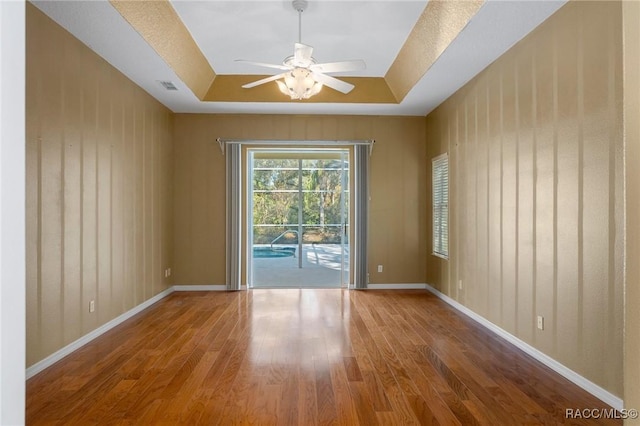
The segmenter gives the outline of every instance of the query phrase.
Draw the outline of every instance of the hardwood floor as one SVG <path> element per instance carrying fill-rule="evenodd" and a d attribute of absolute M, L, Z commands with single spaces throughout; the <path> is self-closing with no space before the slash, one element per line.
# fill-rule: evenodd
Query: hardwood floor
<path fill-rule="evenodd" d="M 448 425 L 590 424 L 585 420 L 565 420 L 566 408 L 609 408 L 603 403 L 459 313 L 426 291 L 365 291 L 280 289 L 233 292 L 177 292 L 87 345 L 27 382 L 27 424 L 182 424 L 227 425 L 231 424 L 296 425 L 333 424 L 354 425 L 401 424 Z M 623 424 L 617 420 L 598 420 L 596 424 Z"/>

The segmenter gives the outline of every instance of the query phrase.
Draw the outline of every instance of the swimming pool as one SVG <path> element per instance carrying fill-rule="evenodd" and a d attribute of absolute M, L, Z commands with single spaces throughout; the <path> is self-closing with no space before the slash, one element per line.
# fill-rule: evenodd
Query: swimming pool
<path fill-rule="evenodd" d="M 253 258 L 273 258 L 294 257 L 296 249 L 293 247 L 278 247 L 274 248 L 270 247 L 253 247 Z"/>

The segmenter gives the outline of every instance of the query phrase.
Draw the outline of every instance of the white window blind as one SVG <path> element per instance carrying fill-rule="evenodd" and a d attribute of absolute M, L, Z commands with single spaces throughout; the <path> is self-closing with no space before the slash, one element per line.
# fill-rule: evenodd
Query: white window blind
<path fill-rule="evenodd" d="M 449 186 L 448 157 L 446 153 L 432 159 L 433 209 L 433 254 L 443 258 L 448 259 L 448 201 Z"/>

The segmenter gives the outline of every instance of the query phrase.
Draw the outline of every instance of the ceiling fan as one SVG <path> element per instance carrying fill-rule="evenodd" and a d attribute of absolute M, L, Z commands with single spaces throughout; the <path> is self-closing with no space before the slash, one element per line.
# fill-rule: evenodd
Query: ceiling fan
<path fill-rule="evenodd" d="M 294 54 L 284 59 L 282 65 L 243 60 L 235 60 L 239 62 L 243 62 L 259 66 L 278 69 L 285 72 L 243 85 L 242 88 L 252 88 L 275 80 L 282 93 L 289 96 L 293 99 L 307 99 L 320 92 L 323 85 L 345 94 L 349 93 L 355 86 L 326 74 L 326 73 L 353 71 L 365 69 L 367 64 L 362 60 L 353 60 L 318 64 L 312 55 L 314 48 L 301 42 L 302 24 L 302 12 L 306 9 L 308 2 L 304 0 L 293 0 L 292 5 L 298 13 L 299 27 L 298 42 L 294 44 Z"/>

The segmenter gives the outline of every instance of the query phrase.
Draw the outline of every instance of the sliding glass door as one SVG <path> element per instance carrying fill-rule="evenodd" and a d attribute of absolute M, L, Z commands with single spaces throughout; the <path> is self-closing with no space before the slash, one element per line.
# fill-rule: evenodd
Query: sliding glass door
<path fill-rule="evenodd" d="M 254 288 L 293 287 L 345 287 L 349 281 L 349 149 L 249 149 L 248 154 L 248 255 L 248 271 L 249 285 Z"/>

